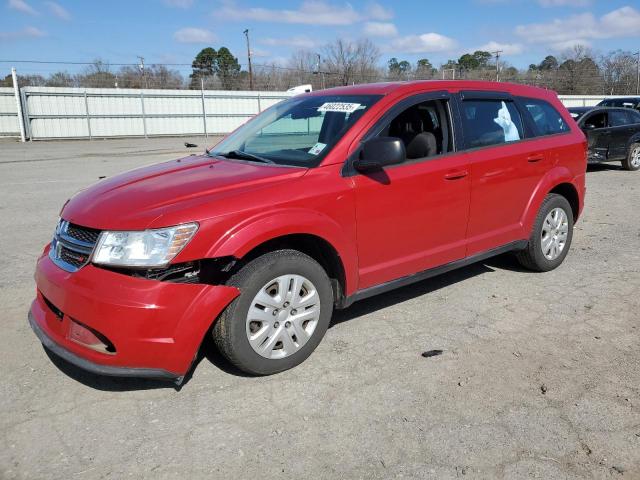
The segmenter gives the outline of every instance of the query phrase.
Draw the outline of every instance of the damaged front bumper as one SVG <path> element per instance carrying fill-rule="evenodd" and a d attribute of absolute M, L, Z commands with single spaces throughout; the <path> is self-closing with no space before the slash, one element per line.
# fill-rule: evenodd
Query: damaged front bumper
<path fill-rule="evenodd" d="M 76 366 L 100 375 L 144 377 L 171 380 L 179 384 L 192 365 L 204 336 L 218 316 L 240 292 L 232 287 L 203 284 L 185 284 L 137 278 L 88 265 L 73 273 L 67 272 L 56 266 L 45 252 L 38 260 L 35 277 L 37 288 L 37 294 L 29 313 L 29 321 L 34 331 L 45 347 Z"/>

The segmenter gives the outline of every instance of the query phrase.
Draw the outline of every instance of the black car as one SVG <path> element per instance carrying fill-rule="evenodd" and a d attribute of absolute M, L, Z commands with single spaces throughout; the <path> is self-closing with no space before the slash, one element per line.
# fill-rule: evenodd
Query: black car
<path fill-rule="evenodd" d="M 640 97 L 620 97 L 616 98 L 607 98 L 596 105 L 599 107 L 607 107 L 630 108 L 640 110 Z"/>
<path fill-rule="evenodd" d="M 616 161 L 620 161 L 626 170 L 640 170 L 640 112 L 629 108 L 610 108 L 596 107 L 588 108 L 586 112 L 573 112 L 582 114 L 577 122 L 587 137 L 589 150 L 588 163 L 596 163 Z M 582 109 L 587 107 L 569 108 L 570 113 L 578 108 Z"/>

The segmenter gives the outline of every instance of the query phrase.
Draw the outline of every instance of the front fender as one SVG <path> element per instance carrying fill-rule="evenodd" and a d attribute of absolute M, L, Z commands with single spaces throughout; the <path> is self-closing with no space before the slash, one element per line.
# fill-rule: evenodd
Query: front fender
<path fill-rule="evenodd" d="M 342 263 L 345 274 L 345 295 L 354 292 L 357 286 L 357 253 L 355 239 L 347 232 L 333 219 L 317 211 L 300 208 L 284 208 L 260 213 L 245 220 L 228 231 L 215 242 L 206 254 L 207 258 L 231 256 L 241 258 L 258 246 L 270 240 L 287 235 L 298 234 L 312 235 L 321 238 L 330 244 L 338 254 Z"/>

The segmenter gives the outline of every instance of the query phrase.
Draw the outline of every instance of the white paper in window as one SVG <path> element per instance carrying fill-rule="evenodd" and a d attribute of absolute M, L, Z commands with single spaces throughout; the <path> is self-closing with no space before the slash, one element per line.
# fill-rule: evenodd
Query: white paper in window
<path fill-rule="evenodd" d="M 505 138 L 505 142 L 508 142 L 520 140 L 519 133 L 516 126 L 512 121 L 510 113 L 504 101 L 501 101 L 501 108 L 498 112 L 498 117 L 494 119 L 495 124 L 496 123 L 503 129 Z"/>

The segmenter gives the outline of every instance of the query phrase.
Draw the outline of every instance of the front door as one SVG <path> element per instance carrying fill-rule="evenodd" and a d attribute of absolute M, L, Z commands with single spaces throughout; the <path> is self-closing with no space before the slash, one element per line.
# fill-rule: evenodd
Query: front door
<path fill-rule="evenodd" d="M 606 161 L 609 155 L 609 145 L 611 137 L 611 133 L 608 127 L 608 115 L 606 111 L 600 111 L 589 114 L 587 114 L 581 122 L 583 130 L 588 140 L 588 144 L 589 156 L 596 161 Z"/>
<path fill-rule="evenodd" d="M 388 112 L 364 137 L 389 136 L 401 138 L 409 156 L 403 164 L 387 167 L 381 171 L 364 174 L 354 172 L 353 183 L 355 189 L 359 272 L 359 289 L 367 288 L 463 258 L 465 253 L 465 234 L 468 220 L 470 187 L 466 156 L 454 153 L 454 143 L 449 99 L 445 96 L 424 94 L 403 100 Z"/>

